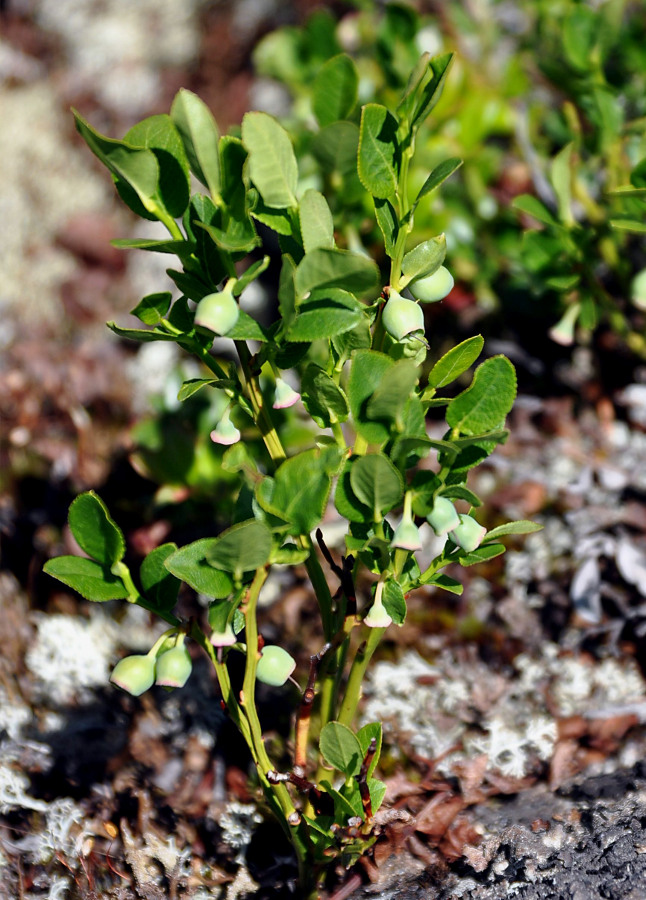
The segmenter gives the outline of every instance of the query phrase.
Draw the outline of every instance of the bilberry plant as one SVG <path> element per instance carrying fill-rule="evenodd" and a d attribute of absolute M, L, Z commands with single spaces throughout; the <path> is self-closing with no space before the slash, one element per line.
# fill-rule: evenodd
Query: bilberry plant
<path fill-rule="evenodd" d="M 502 355 L 480 363 L 468 387 L 451 397 L 444 391 L 471 368 L 484 347 L 480 335 L 461 342 L 429 367 L 423 303 L 441 299 L 452 287 L 443 234 L 407 247 L 417 207 L 455 171 L 460 160 L 440 162 L 412 198 L 408 175 L 418 132 L 438 101 L 452 56 L 421 57 L 394 112 L 375 102 L 357 110 L 357 75 L 351 58 L 342 56 L 324 70 L 316 85 L 317 142 L 327 145 L 333 159 L 355 157 L 358 181 L 373 205 L 383 242 L 370 248 L 337 246 L 341 231 L 321 190 L 302 187 L 290 133 L 274 118 L 260 111 L 245 114 L 240 134 L 220 135 L 211 113 L 197 95 L 181 89 L 169 114 L 147 117 L 118 141 L 100 134 L 77 113 L 76 126 L 91 150 L 109 169 L 121 198 L 139 216 L 165 224 L 169 238 L 118 241 L 117 246 L 166 253 L 180 261 L 167 272 L 181 294 L 157 293 L 144 297 L 132 311 L 144 328 L 109 326 L 117 335 L 137 341 L 173 341 L 203 364 L 203 376 L 187 380 L 179 390 L 180 401 L 200 390 L 222 391 L 227 404 L 210 437 L 224 449 L 226 470 L 238 474 L 233 520 L 228 529 L 181 547 L 167 542 L 146 555 L 137 574 L 125 564 L 125 538 L 102 500 L 90 490 L 71 504 L 68 524 L 85 556 L 63 556 L 48 561 L 44 570 L 92 601 L 127 600 L 155 613 L 169 625 L 148 653 L 120 660 L 111 681 L 137 697 L 156 683 L 171 689 L 187 682 L 192 664 L 186 641 L 199 643 L 215 669 L 225 707 L 248 744 L 266 800 L 292 842 L 298 859 L 303 897 L 315 897 L 332 862 L 352 866 L 377 838 L 376 816 L 386 787 L 375 775 L 383 734 L 378 721 L 353 730 L 364 674 L 388 627 L 405 622 L 407 594 L 420 588 L 462 593 L 461 583 L 443 571 L 449 565 L 469 566 L 503 553 L 502 536 L 536 530 L 532 522 L 512 522 L 487 531 L 475 518 L 482 501 L 467 485 L 468 473 L 506 439 L 505 421 L 516 395 L 514 366 Z M 304 672 L 281 644 L 265 645 L 257 627 L 259 596 L 273 564 L 305 565 L 320 611 L 320 646 Z M 290 679 L 303 687 L 295 717 L 293 766 L 280 772 L 267 753 L 256 704 L 257 681 L 279 690 Z M 240 308 L 240 295 L 269 265 L 269 247 L 282 252 L 275 321 L 266 327 Z M 330 500 L 347 525 L 346 554 L 336 562 L 318 529 Z M 182 581 L 211 600 L 205 623 L 181 620 L 174 611 Z M 287 408 L 300 403 L 312 428 L 310 447 L 286 445 L 281 427 Z M 429 565 L 418 565 L 427 522 L 446 543 Z M 430 407 L 444 412 L 447 430 L 441 439 L 428 437 L 424 419 Z M 267 452 L 253 457 L 238 428 L 259 432 Z M 231 338 L 237 362 L 212 352 L 215 335 Z M 242 685 L 231 677 L 229 663 L 232 653 L 245 657 Z M 191 173 L 207 190 L 191 196 Z M 329 564 L 331 586 L 318 554 Z"/>

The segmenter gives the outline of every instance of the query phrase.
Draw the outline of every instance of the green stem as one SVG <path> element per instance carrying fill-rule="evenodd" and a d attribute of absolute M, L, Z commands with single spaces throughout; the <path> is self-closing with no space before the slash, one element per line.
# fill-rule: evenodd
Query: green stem
<path fill-rule="evenodd" d="M 128 592 L 127 601 L 141 606 L 154 612 L 171 626 L 178 626 L 182 624 L 180 620 L 171 613 L 158 610 L 157 608 L 151 608 L 150 604 L 143 595 L 141 595 L 133 581 L 130 571 L 127 565 L 121 561 L 112 565 L 111 572 L 121 578 Z"/>
<path fill-rule="evenodd" d="M 309 535 L 301 535 L 297 543 L 304 548 L 309 548 L 309 554 L 305 563 L 308 574 L 317 599 L 321 616 L 324 638 L 326 642 L 331 641 L 336 631 L 334 624 L 333 607 L 331 593 L 322 568 L 317 555 L 316 550 Z"/>
<path fill-rule="evenodd" d="M 371 628 L 367 641 L 360 645 L 353 661 L 342 706 L 338 717 L 338 721 L 350 727 L 355 717 L 361 694 L 361 685 L 368 665 L 386 629 L 382 628 Z"/>
<path fill-rule="evenodd" d="M 402 273 L 401 268 L 404 255 L 406 242 L 412 222 L 404 225 L 404 220 L 409 210 L 408 197 L 408 175 L 410 162 L 414 152 L 414 148 L 412 142 L 403 152 L 397 192 L 399 220 L 399 229 L 396 240 L 394 253 L 392 258 L 390 274 L 390 285 L 394 290 L 398 290 Z"/>
<path fill-rule="evenodd" d="M 257 379 L 253 374 L 251 370 L 249 349 L 245 341 L 235 341 L 236 346 L 244 376 L 244 384 L 253 410 L 256 423 L 259 428 L 267 449 L 274 463 L 278 465 L 286 459 L 286 454 L 271 418 L 270 414 L 265 405 L 263 399 Z"/>

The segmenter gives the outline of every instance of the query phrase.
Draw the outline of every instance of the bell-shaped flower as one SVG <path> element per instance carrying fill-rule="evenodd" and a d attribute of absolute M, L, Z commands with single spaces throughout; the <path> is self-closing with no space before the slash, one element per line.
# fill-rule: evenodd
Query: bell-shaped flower
<path fill-rule="evenodd" d="M 194 320 L 196 325 L 223 336 L 232 330 L 239 317 L 239 308 L 231 289 L 229 282 L 222 291 L 206 295 L 199 302 L 196 308 Z"/>
<path fill-rule="evenodd" d="M 486 528 L 478 523 L 473 517 L 465 514 L 459 514 L 459 524 L 450 533 L 451 539 L 463 550 L 470 553 L 479 547 L 486 533 Z"/>
<path fill-rule="evenodd" d="M 391 548 L 400 549 L 408 551 L 415 551 L 420 550 L 422 546 L 419 529 L 414 523 L 412 515 L 412 494 L 408 491 L 405 497 L 404 510 L 402 518 L 394 533 L 393 537 L 390 544 Z"/>
<path fill-rule="evenodd" d="M 550 338 L 562 346 L 570 346 L 574 343 L 575 337 L 575 328 L 581 309 L 581 303 L 574 303 L 566 309 L 566 311 L 560 321 L 548 331 Z"/>
<path fill-rule="evenodd" d="M 214 429 L 210 433 L 210 437 L 213 442 L 223 445 L 231 445 L 238 442 L 241 436 L 240 432 L 230 420 L 230 407 L 227 407 L 220 421 Z"/>
<path fill-rule="evenodd" d="M 392 619 L 383 605 L 382 598 L 384 583 L 383 581 L 379 581 L 376 588 L 373 604 L 365 618 L 363 620 L 363 624 L 373 628 L 383 628 L 387 627 L 392 623 Z"/>
<path fill-rule="evenodd" d="M 279 377 L 276 378 L 275 395 L 273 405 L 273 409 L 283 409 L 291 407 L 300 399 L 301 395 L 290 386 L 286 381 Z"/>
<path fill-rule="evenodd" d="M 459 525 L 460 521 L 459 516 L 452 502 L 447 498 L 439 496 L 435 498 L 433 507 L 426 517 L 428 522 L 437 536 L 441 536 L 451 531 Z"/>

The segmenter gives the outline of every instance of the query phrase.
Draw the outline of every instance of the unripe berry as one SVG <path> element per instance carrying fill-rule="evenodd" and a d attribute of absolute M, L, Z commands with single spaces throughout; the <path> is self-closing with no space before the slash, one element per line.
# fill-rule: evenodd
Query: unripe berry
<path fill-rule="evenodd" d="M 110 681 L 118 687 L 134 696 L 139 696 L 151 687 L 155 680 L 155 660 L 147 655 L 131 655 L 120 660 L 111 673 Z"/>
<path fill-rule="evenodd" d="M 420 306 L 414 301 L 402 297 L 395 291 L 391 289 L 389 298 L 383 309 L 382 318 L 383 325 L 388 334 L 396 340 L 400 341 L 412 332 L 424 330 L 424 314 Z"/>
<path fill-rule="evenodd" d="M 222 291 L 206 295 L 198 304 L 195 314 L 195 324 L 206 328 L 219 335 L 226 335 L 235 325 L 239 316 L 239 307 L 231 291 L 226 289 Z"/>
<path fill-rule="evenodd" d="M 171 649 L 163 653 L 157 658 L 156 671 L 156 683 L 161 686 L 177 688 L 185 685 L 192 671 L 192 663 L 190 655 L 185 645 L 177 645 Z"/>
<path fill-rule="evenodd" d="M 413 281 L 409 286 L 410 291 L 416 299 L 422 302 L 435 302 L 443 299 L 449 294 L 454 285 L 454 279 L 450 272 L 444 266 L 440 266 L 433 274 Z"/>
<path fill-rule="evenodd" d="M 444 497 L 435 497 L 434 504 L 432 509 L 426 516 L 428 522 L 437 536 L 441 536 L 452 530 L 458 526 L 460 522 L 458 514 L 452 502 L 448 499 Z"/>
<path fill-rule="evenodd" d="M 475 519 L 468 515 L 464 514 L 459 514 L 459 525 L 451 531 L 450 536 L 453 541 L 462 549 L 467 552 L 473 552 L 481 543 L 486 533 L 486 528 L 478 523 Z"/>
<path fill-rule="evenodd" d="M 256 673 L 258 680 L 266 684 L 273 686 L 280 686 L 284 684 L 297 666 L 295 661 L 288 652 L 278 645 L 267 645 L 262 649 L 260 658 L 258 662 Z"/>

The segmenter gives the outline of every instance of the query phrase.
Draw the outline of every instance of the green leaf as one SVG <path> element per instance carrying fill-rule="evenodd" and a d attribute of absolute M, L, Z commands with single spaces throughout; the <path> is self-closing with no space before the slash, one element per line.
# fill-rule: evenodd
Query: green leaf
<path fill-rule="evenodd" d="M 446 236 L 442 234 L 419 244 L 405 255 L 402 262 L 402 271 L 405 277 L 402 287 L 415 279 L 428 276 L 434 273 L 443 264 L 446 254 Z"/>
<path fill-rule="evenodd" d="M 446 485 L 439 490 L 438 494 L 449 499 L 459 499 L 464 500 L 474 507 L 478 507 L 482 505 L 481 499 L 472 491 L 464 485 L 454 484 L 456 485 Z"/>
<path fill-rule="evenodd" d="M 185 582 L 197 592 L 215 599 L 225 599 L 233 592 L 233 581 L 228 573 L 219 571 L 207 562 L 207 554 L 212 548 L 218 538 L 203 538 L 183 547 L 176 551 L 165 560 L 166 568 L 180 580 Z"/>
<path fill-rule="evenodd" d="M 163 114 L 148 117 L 135 125 L 124 135 L 124 142 L 132 146 L 152 151 L 158 163 L 159 173 L 157 196 L 163 207 L 172 218 L 178 218 L 183 214 L 189 204 L 190 188 L 189 167 L 181 137 L 170 116 Z"/>
<path fill-rule="evenodd" d="M 220 195 L 220 163 L 218 147 L 219 133 L 215 120 L 206 104 L 195 94 L 188 90 L 182 88 L 176 95 L 171 108 L 171 117 L 181 137 L 191 170 L 201 183 L 206 185 L 214 198 Z"/>
<path fill-rule="evenodd" d="M 152 150 L 136 148 L 122 141 L 105 137 L 91 127 L 89 123 L 76 111 L 72 110 L 78 132 L 85 141 L 89 148 L 114 176 L 129 185 L 145 210 L 147 218 L 156 218 L 160 210 L 157 194 L 160 171 L 157 159 Z"/>
<path fill-rule="evenodd" d="M 99 602 L 117 599 L 127 599 L 128 591 L 121 578 L 113 575 L 108 567 L 104 566 L 93 560 L 82 557 L 67 555 L 48 560 L 44 565 L 43 571 L 70 587 L 88 600 Z"/>
<path fill-rule="evenodd" d="M 352 490 L 358 499 L 372 510 L 374 521 L 380 521 L 383 515 L 398 504 L 402 499 L 404 486 L 402 477 L 399 472 L 388 458 L 381 454 L 371 454 L 359 457 L 353 462 L 350 472 L 350 483 Z"/>
<path fill-rule="evenodd" d="M 335 492 L 334 501 L 335 506 L 341 516 L 351 522 L 363 524 L 373 522 L 373 516 L 371 508 L 360 501 L 353 492 L 350 481 L 350 475 L 354 461 L 359 457 L 354 457 L 346 462 L 338 478 Z"/>
<path fill-rule="evenodd" d="M 304 193 L 299 205 L 300 226 L 304 249 L 306 253 L 318 248 L 334 248 L 334 227 L 332 215 L 326 199 L 318 190 L 310 189 Z"/>
<path fill-rule="evenodd" d="M 379 278 L 379 271 L 374 261 L 366 256 L 350 251 L 330 248 L 318 248 L 306 254 L 297 267 L 294 280 L 298 298 L 304 298 L 307 293 L 319 288 L 337 287 L 358 295 L 364 295 L 375 289 Z"/>
<path fill-rule="evenodd" d="M 232 526 L 216 538 L 206 551 L 206 557 L 208 562 L 217 569 L 234 573 L 234 578 L 240 578 L 244 572 L 253 571 L 266 564 L 269 558 L 272 547 L 272 534 L 265 524 L 255 519 L 250 519 Z"/>
<path fill-rule="evenodd" d="M 482 545 L 470 553 L 460 556 L 458 560 L 461 565 L 466 567 L 492 559 L 504 553 L 506 549 L 504 545 L 499 543 L 491 543 Z"/>
<path fill-rule="evenodd" d="M 512 406 L 516 395 L 516 377 L 514 367 L 505 356 L 495 356 L 482 363 L 476 370 L 471 386 L 452 400 L 447 408 L 446 421 L 451 428 L 467 435 L 477 435 L 492 429 L 500 428 Z"/>
<path fill-rule="evenodd" d="M 293 234 L 293 226 L 291 217 L 288 209 L 273 209 L 266 205 L 256 191 L 252 191 L 257 195 L 257 199 L 254 200 L 250 209 L 250 216 L 273 230 L 279 235 L 290 236 Z"/>
<path fill-rule="evenodd" d="M 443 87 L 453 55 L 451 52 L 431 58 L 428 62 L 426 70 L 421 80 L 419 88 L 415 92 L 415 102 L 410 121 L 413 129 L 420 127 L 440 99 Z"/>
<path fill-rule="evenodd" d="M 289 135 L 275 119 L 266 113 L 253 111 L 245 114 L 242 124 L 242 138 L 249 155 L 249 171 L 251 179 L 260 193 L 267 206 L 280 209 L 297 206 L 296 193 L 298 174 L 297 162 Z"/>
<path fill-rule="evenodd" d="M 381 752 L 382 745 L 383 731 L 381 723 L 376 722 L 367 723 L 359 729 L 356 735 L 361 747 L 362 758 L 364 758 L 370 746 L 372 739 L 376 738 L 376 750 L 367 772 L 367 778 L 371 777 L 378 763 Z"/>
<path fill-rule="evenodd" d="M 306 561 L 310 552 L 308 548 L 300 549 L 294 543 L 289 543 L 273 550 L 270 559 L 271 563 L 291 566 L 300 565 Z"/>
<path fill-rule="evenodd" d="M 551 226 L 558 226 L 558 222 L 542 203 L 534 196 L 527 194 L 516 196 L 512 203 L 512 207 L 531 216 L 544 224 Z"/>
<path fill-rule="evenodd" d="M 354 328 L 365 315 L 365 307 L 352 294 L 337 288 L 329 288 L 314 291 L 309 298 L 299 306 L 297 315 L 287 330 L 287 340 L 294 342 L 309 342 L 319 339 L 330 338 Z"/>
<path fill-rule="evenodd" d="M 114 333 L 120 337 L 141 342 L 164 341 L 176 341 L 177 337 L 167 332 L 156 329 L 140 329 L 126 328 L 116 325 L 115 322 L 110 321 L 106 323 L 108 328 Z"/>
<path fill-rule="evenodd" d="M 581 5 L 570 9 L 562 24 L 561 32 L 564 54 L 569 64 L 580 73 L 588 72 L 593 68 L 592 55 L 597 39 L 599 25 L 601 20 L 593 10 Z"/>
<path fill-rule="evenodd" d="M 157 252 L 176 255 L 183 261 L 189 259 L 193 251 L 190 241 L 180 240 L 127 239 L 117 239 L 109 242 L 118 249 L 136 249 L 153 252 Z"/>
<path fill-rule="evenodd" d="M 375 103 L 369 103 L 362 108 L 358 160 L 358 174 L 363 186 L 372 196 L 382 199 L 392 198 L 397 190 L 400 159 L 400 150 L 397 138 L 397 120 L 385 107 Z"/>
<path fill-rule="evenodd" d="M 348 777 L 358 776 L 363 758 L 361 746 L 357 737 L 349 727 L 339 722 L 334 721 L 327 723 L 321 731 L 319 742 L 320 751 L 327 764 L 338 770 Z"/>
<path fill-rule="evenodd" d="M 464 162 L 458 158 L 450 158 L 437 165 L 428 176 L 419 192 L 413 205 L 413 211 L 424 197 L 431 193 L 453 174 Z"/>
<path fill-rule="evenodd" d="M 387 377 L 383 378 L 367 401 L 366 412 L 368 418 L 376 420 L 394 421 L 399 429 L 403 429 L 403 415 L 406 402 L 417 384 L 419 379 L 420 370 L 412 361 L 403 359 L 398 361 L 389 369 Z"/>
<path fill-rule="evenodd" d="M 231 253 L 249 252 L 261 243 L 251 220 L 245 216 L 241 221 L 230 217 L 227 229 L 223 230 L 215 226 L 196 222 L 195 224 L 207 232 L 217 247 Z"/>
<path fill-rule="evenodd" d="M 439 389 L 451 383 L 468 369 L 480 354 L 484 345 L 484 339 L 480 334 L 467 339 L 451 349 L 434 365 L 428 377 L 428 383 L 432 388 Z"/>
<path fill-rule="evenodd" d="M 345 394 L 332 378 L 318 365 L 311 363 L 306 369 L 301 382 L 301 399 L 308 412 L 321 427 L 330 427 L 333 423 L 346 421 L 349 411 Z"/>
<path fill-rule="evenodd" d="M 211 385 L 218 388 L 234 387 L 234 382 L 228 380 L 213 378 L 193 378 L 183 382 L 179 390 L 177 397 L 178 401 L 184 401 L 203 388 L 204 386 Z"/>
<path fill-rule="evenodd" d="M 386 199 L 375 198 L 374 201 L 375 214 L 376 220 L 384 238 L 385 249 L 388 256 L 392 258 L 395 252 L 395 246 L 399 229 L 398 217 L 394 208 L 390 201 Z"/>
<path fill-rule="evenodd" d="M 268 512 L 279 516 L 289 523 L 288 533 L 294 535 L 308 534 L 321 522 L 331 487 L 331 475 L 336 469 L 340 460 L 340 453 L 335 447 L 325 451 L 315 449 L 302 452 L 282 463 L 275 473 L 270 505 L 261 503 Z"/>
<path fill-rule="evenodd" d="M 350 180 L 354 179 L 360 187 L 356 173 L 359 138 L 359 129 L 356 124 L 346 121 L 339 121 L 323 128 L 313 137 L 311 149 L 313 154 L 327 173 L 337 172 L 345 179 Z"/>
<path fill-rule="evenodd" d="M 93 490 L 78 496 L 71 504 L 68 517 L 69 526 L 75 539 L 83 551 L 94 560 L 109 568 L 122 559 L 125 553 L 125 542 L 123 534 L 111 517 L 105 504 Z"/>
<path fill-rule="evenodd" d="M 384 584 L 382 599 L 383 604 L 387 612 L 391 617 L 394 624 L 401 625 L 405 622 L 407 610 L 407 606 L 402 588 L 398 582 L 392 579 L 388 579 Z"/>
<path fill-rule="evenodd" d="M 543 525 L 527 520 L 518 520 L 503 524 L 491 530 L 485 535 L 484 542 L 489 542 L 497 539 L 505 535 L 518 534 L 526 534 L 536 532 L 543 529 Z"/>
<path fill-rule="evenodd" d="M 373 421 L 368 417 L 367 410 L 369 399 L 383 379 L 394 365 L 394 361 L 388 356 L 378 351 L 358 349 L 355 354 L 352 363 L 347 389 L 347 393 L 351 412 L 357 432 L 370 443 L 380 444 L 386 441 L 390 435 L 390 426 L 377 421 Z"/>
<path fill-rule="evenodd" d="M 167 314 L 171 304 L 172 296 L 170 292 L 161 292 L 147 295 L 143 298 L 130 313 L 136 317 L 145 324 L 150 325 L 157 325 Z"/>
<path fill-rule="evenodd" d="M 312 105 L 314 114 L 321 128 L 340 119 L 346 118 L 353 109 L 357 101 L 358 75 L 356 67 L 352 59 L 345 54 L 340 54 L 328 60 L 322 67 L 316 77 L 313 87 Z"/>
<path fill-rule="evenodd" d="M 144 594 L 154 610 L 162 612 L 170 612 L 176 604 L 181 582 L 166 569 L 165 562 L 178 548 L 175 544 L 169 542 L 159 546 L 149 553 L 142 562 L 140 570 L 140 579 Z"/>
<path fill-rule="evenodd" d="M 460 596 L 464 590 L 463 584 L 447 575 L 441 573 L 437 573 L 427 577 L 421 576 L 419 580 L 419 584 L 425 584 L 434 586 L 453 594 Z"/>
<path fill-rule="evenodd" d="M 355 806 L 352 801 L 334 788 L 328 780 L 322 779 L 320 784 L 334 801 L 334 822 L 344 824 L 348 818 L 362 815 L 360 803 Z"/>
<path fill-rule="evenodd" d="M 240 296 L 245 289 L 250 284 L 264 272 L 268 268 L 270 261 L 270 257 L 266 254 L 263 258 L 251 264 L 237 280 L 233 288 L 233 293 L 236 297 Z"/>
<path fill-rule="evenodd" d="M 571 227 L 575 222 L 571 206 L 572 200 L 572 180 L 571 161 L 574 145 L 572 141 L 564 147 L 554 158 L 551 165 L 551 181 L 557 198 L 559 217 L 564 224 Z"/>
<path fill-rule="evenodd" d="M 254 319 L 248 314 L 244 310 L 240 309 L 236 324 L 227 333 L 226 337 L 235 340 L 253 340 L 265 343 L 268 339 L 268 335 L 264 328 Z"/>
<path fill-rule="evenodd" d="M 646 233 L 646 222 L 642 222 L 628 219 L 610 219 L 610 225 L 617 230 L 626 231 L 639 234 L 643 234 Z"/>

